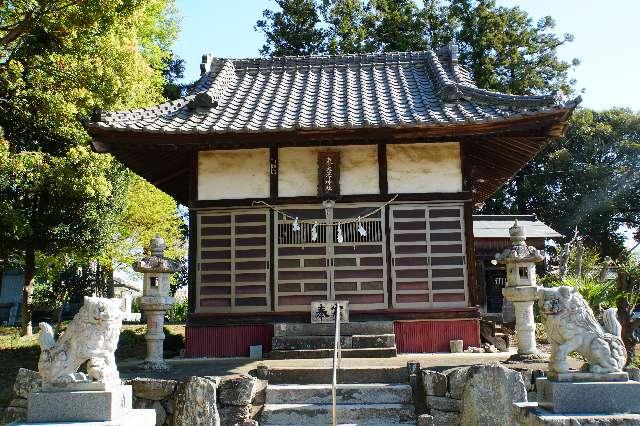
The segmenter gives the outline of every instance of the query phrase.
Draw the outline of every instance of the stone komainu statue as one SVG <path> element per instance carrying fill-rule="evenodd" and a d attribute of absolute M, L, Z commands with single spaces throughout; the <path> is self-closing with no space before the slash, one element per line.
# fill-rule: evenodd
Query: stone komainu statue
<path fill-rule="evenodd" d="M 46 323 L 40 323 L 41 330 L 39 339 L 41 350 L 38 366 L 39 372 L 45 385 L 60 385 L 78 382 L 96 381 L 105 383 L 118 380 L 119 376 L 114 355 L 120 335 L 123 314 L 118 301 L 104 298 L 85 297 L 83 306 L 56 342 L 51 326 Z M 77 372 L 81 365 L 87 361 L 87 374 Z"/>
<path fill-rule="evenodd" d="M 550 369 L 557 372 L 565 372 L 569 370 L 567 357 L 570 352 L 576 351 L 585 357 L 589 364 L 589 370 L 593 373 L 608 373 L 621 371 L 625 364 L 627 356 L 626 350 L 621 337 L 621 326 L 616 317 L 616 308 L 607 309 L 603 314 L 604 330 L 595 318 L 593 312 L 584 299 L 574 288 L 565 286 L 553 288 L 545 288 L 540 290 L 539 303 L 547 334 L 552 347 L 549 365 Z"/>

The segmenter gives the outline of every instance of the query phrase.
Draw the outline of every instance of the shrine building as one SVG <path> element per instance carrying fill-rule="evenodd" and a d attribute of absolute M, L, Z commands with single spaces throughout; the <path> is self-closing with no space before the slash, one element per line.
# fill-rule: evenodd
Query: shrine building
<path fill-rule="evenodd" d="M 206 54 L 201 65 L 202 75 L 188 96 L 145 109 L 99 114 L 87 126 L 96 152 L 113 154 L 118 160 L 189 208 L 189 313 L 187 323 L 187 354 L 193 356 L 248 355 L 250 345 L 262 345 L 264 350 L 288 348 L 277 340 L 280 325 L 310 323 L 310 303 L 320 300 L 346 300 L 351 323 L 372 322 L 390 324 L 397 352 L 424 352 L 448 350 L 450 339 L 463 339 L 466 346 L 479 344 L 478 305 L 472 211 L 526 164 L 551 138 L 561 136 L 578 101 L 564 102 L 553 96 L 515 96 L 478 89 L 469 72 L 458 63 L 457 50 L 454 46 L 437 51 L 245 59 L 219 59 Z"/>

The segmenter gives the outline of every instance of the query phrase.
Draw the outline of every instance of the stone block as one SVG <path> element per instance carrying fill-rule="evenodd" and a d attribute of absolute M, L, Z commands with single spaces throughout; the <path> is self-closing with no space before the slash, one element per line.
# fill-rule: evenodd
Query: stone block
<path fill-rule="evenodd" d="M 26 409 L 27 407 L 27 399 L 23 398 L 15 398 L 10 401 L 9 406 L 22 408 Z"/>
<path fill-rule="evenodd" d="M 13 388 L 13 392 L 15 396 L 23 398 L 28 398 L 30 393 L 35 392 L 39 392 L 42 388 L 42 381 L 40 376 L 38 372 L 23 368 L 20 368 L 16 377 Z"/>
<path fill-rule="evenodd" d="M 448 384 L 448 392 L 450 397 L 456 399 L 461 399 L 463 390 L 464 384 L 466 380 L 466 375 L 469 367 L 457 367 L 445 371 L 444 374 L 446 375 Z"/>
<path fill-rule="evenodd" d="M 549 380 L 557 382 L 625 382 L 629 380 L 629 376 L 627 372 L 597 373 L 572 371 L 559 373 L 554 371 L 550 371 L 546 374 Z"/>
<path fill-rule="evenodd" d="M 422 372 L 424 386 L 426 395 L 445 396 L 447 391 L 447 377 L 443 374 L 439 372 L 431 370 L 425 369 Z"/>
<path fill-rule="evenodd" d="M 574 426 L 578 425 L 599 426 L 640 426 L 640 414 L 634 414 L 559 414 L 551 412 L 541 408 L 537 403 L 527 402 L 513 404 L 512 412 L 514 420 L 514 425 L 521 426 Z"/>
<path fill-rule="evenodd" d="M 461 406 L 461 401 L 453 398 L 435 396 L 431 395 L 427 395 L 426 400 L 426 408 L 430 410 L 434 410 L 449 412 L 460 412 Z"/>
<path fill-rule="evenodd" d="M 134 404 L 134 408 L 141 409 L 151 409 L 155 411 L 155 425 L 160 426 L 164 425 L 167 419 L 167 413 L 164 407 L 160 401 L 154 400 L 142 399 L 138 399 Z"/>
<path fill-rule="evenodd" d="M 629 375 L 629 379 L 632 380 L 636 381 L 640 381 L 640 368 L 632 366 L 628 366 L 624 368 L 624 371 Z"/>
<path fill-rule="evenodd" d="M 458 426 L 460 418 L 460 414 L 455 412 L 447 412 L 436 410 L 431 410 L 430 414 L 433 418 L 433 426 Z"/>
<path fill-rule="evenodd" d="M 631 381 L 623 382 L 557 382 L 542 378 L 538 378 L 536 384 L 539 406 L 555 413 L 571 414 L 580 413 L 602 413 L 606 414 L 623 413 L 640 413 L 640 382 Z"/>
<path fill-rule="evenodd" d="M 464 344 L 463 340 L 451 340 L 450 343 L 450 352 L 453 353 L 462 353 L 464 348 Z"/>
<path fill-rule="evenodd" d="M 167 380 L 148 378 L 135 378 L 126 382 L 132 386 L 134 396 L 146 399 L 159 401 L 167 398 L 174 393 L 178 382 L 174 380 Z"/>
<path fill-rule="evenodd" d="M 219 387 L 219 396 L 220 402 L 226 405 L 238 405 L 236 406 L 250 405 L 256 393 L 258 386 L 258 380 L 254 377 L 247 375 L 241 375 L 222 380 L 222 381 Z"/>
<path fill-rule="evenodd" d="M 212 426 L 220 426 L 220 419 L 216 404 L 216 382 L 208 378 L 191 376 L 187 378 L 178 385 L 175 395 L 173 409 L 173 426 L 193 426 L 203 425 Z"/>
<path fill-rule="evenodd" d="M 460 426 L 488 425 L 497 426 L 510 426 L 514 423 L 511 417 L 513 403 L 527 401 L 526 389 L 520 373 L 497 364 L 495 365 L 477 365 L 470 367 L 467 372 L 467 378 L 462 395 L 462 407 L 460 415 Z"/>
<path fill-rule="evenodd" d="M 130 385 L 122 385 L 103 391 L 42 392 L 32 393 L 28 399 L 28 413 L 27 417 L 29 422 L 71 422 L 110 421 L 120 417 L 132 408 L 132 390 Z"/>
<path fill-rule="evenodd" d="M 242 406 L 220 405 L 219 408 L 220 417 L 220 421 L 222 426 L 230 426 L 238 424 L 242 424 L 245 420 L 250 419 L 251 413 L 251 406 Z"/>
<path fill-rule="evenodd" d="M 72 426 L 133 426 L 151 426 L 155 425 L 155 412 L 152 410 L 143 409 L 137 410 L 132 409 L 125 412 L 117 418 L 112 420 L 100 421 L 94 421 L 78 423 L 63 423 Z M 57 426 L 61 424 L 60 422 L 46 422 L 30 423 L 17 422 L 9 424 L 12 426 Z"/>
<path fill-rule="evenodd" d="M 434 419 L 432 415 L 428 414 L 423 414 L 419 416 L 418 417 L 417 422 L 417 426 L 434 426 Z"/>

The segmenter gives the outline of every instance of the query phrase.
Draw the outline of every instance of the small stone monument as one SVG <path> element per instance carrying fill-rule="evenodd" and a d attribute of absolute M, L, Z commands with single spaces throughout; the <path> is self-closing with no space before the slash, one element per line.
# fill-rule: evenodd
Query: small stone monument
<path fill-rule="evenodd" d="M 534 303 L 537 299 L 536 269 L 535 264 L 544 259 L 543 253 L 532 246 L 526 246 L 526 236 L 524 227 L 520 226 L 517 220 L 509 230 L 512 246 L 495 255 L 494 264 L 501 263 L 506 265 L 507 277 L 507 286 L 502 289 L 503 296 L 514 305 L 516 322 L 515 326 L 518 343 L 518 356 L 534 356 L 537 352 L 535 337 L 535 324 L 533 308 Z"/>
<path fill-rule="evenodd" d="M 40 323 L 41 330 L 39 340 L 41 352 L 38 364 L 39 374 L 42 380 L 42 391 L 30 393 L 28 398 L 27 423 L 54 424 L 69 422 L 76 424 L 89 423 L 93 425 L 125 425 L 148 426 L 155 425 L 155 410 L 132 410 L 132 387 L 127 385 L 122 385 L 115 361 L 114 353 L 119 339 L 123 316 L 119 300 L 89 297 L 85 297 L 83 305 L 79 312 L 69 324 L 65 332 L 56 341 L 52 327 L 45 323 Z M 86 367 L 86 373 L 77 371 L 84 363 Z"/>
<path fill-rule="evenodd" d="M 600 325 L 586 301 L 573 287 L 540 288 L 538 301 L 551 346 L 548 376 L 536 379 L 538 403 L 515 403 L 514 408 L 515 417 L 520 425 L 573 424 L 598 424 L 635 425 L 640 424 L 640 382 L 629 380 L 628 374 L 623 371 L 627 355 L 621 336 L 621 326 L 617 319 L 615 308 L 607 309 L 602 316 L 604 326 Z M 588 360 L 580 371 L 570 369 L 567 357 L 574 350 Z"/>
<path fill-rule="evenodd" d="M 167 370 L 170 366 L 163 360 L 163 344 L 165 337 L 163 328 L 165 312 L 176 302 L 173 297 L 169 296 L 169 278 L 172 273 L 179 271 L 180 267 L 179 262 L 164 257 L 165 241 L 157 234 L 150 242 L 151 255 L 133 264 L 133 270 L 143 273 L 143 294 L 139 299 L 139 304 L 147 319 L 147 332 L 145 336 L 147 343 L 147 356 L 144 362 L 140 364 L 138 368 L 149 370 Z"/>

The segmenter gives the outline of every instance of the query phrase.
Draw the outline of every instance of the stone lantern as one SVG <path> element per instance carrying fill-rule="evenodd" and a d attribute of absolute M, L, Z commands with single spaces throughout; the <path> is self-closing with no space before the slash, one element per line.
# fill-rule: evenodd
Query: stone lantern
<path fill-rule="evenodd" d="M 531 246 L 527 246 L 525 230 L 516 220 L 514 224 L 509 230 L 512 247 L 506 249 L 501 253 L 495 254 L 494 264 L 500 263 L 506 265 L 507 285 L 502 290 L 504 297 L 514 305 L 516 322 L 515 326 L 518 343 L 518 355 L 532 355 L 537 353 L 535 337 L 535 324 L 533 306 L 537 299 L 538 287 L 536 283 L 536 264 L 544 259 L 544 253 Z"/>
<path fill-rule="evenodd" d="M 164 251 L 166 247 L 164 240 L 158 235 L 150 241 L 151 256 L 134 263 L 132 268 L 137 272 L 143 273 L 143 294 L 139 299 L 141 309 L 145 314 L 147 321 L 147 332 L 145 336 L 147 343 L 147 356 L 145 360 L 139 367 L 150 370 L 165 370 L 170 367 L 163 359 L 163 342 L 165 338 L 163 329 L 165 312 L 176 302 L 173 297 L 169 296 L 169 283 L 170 275 L 181 268 L 178 262 L 164 257 Z"/>

